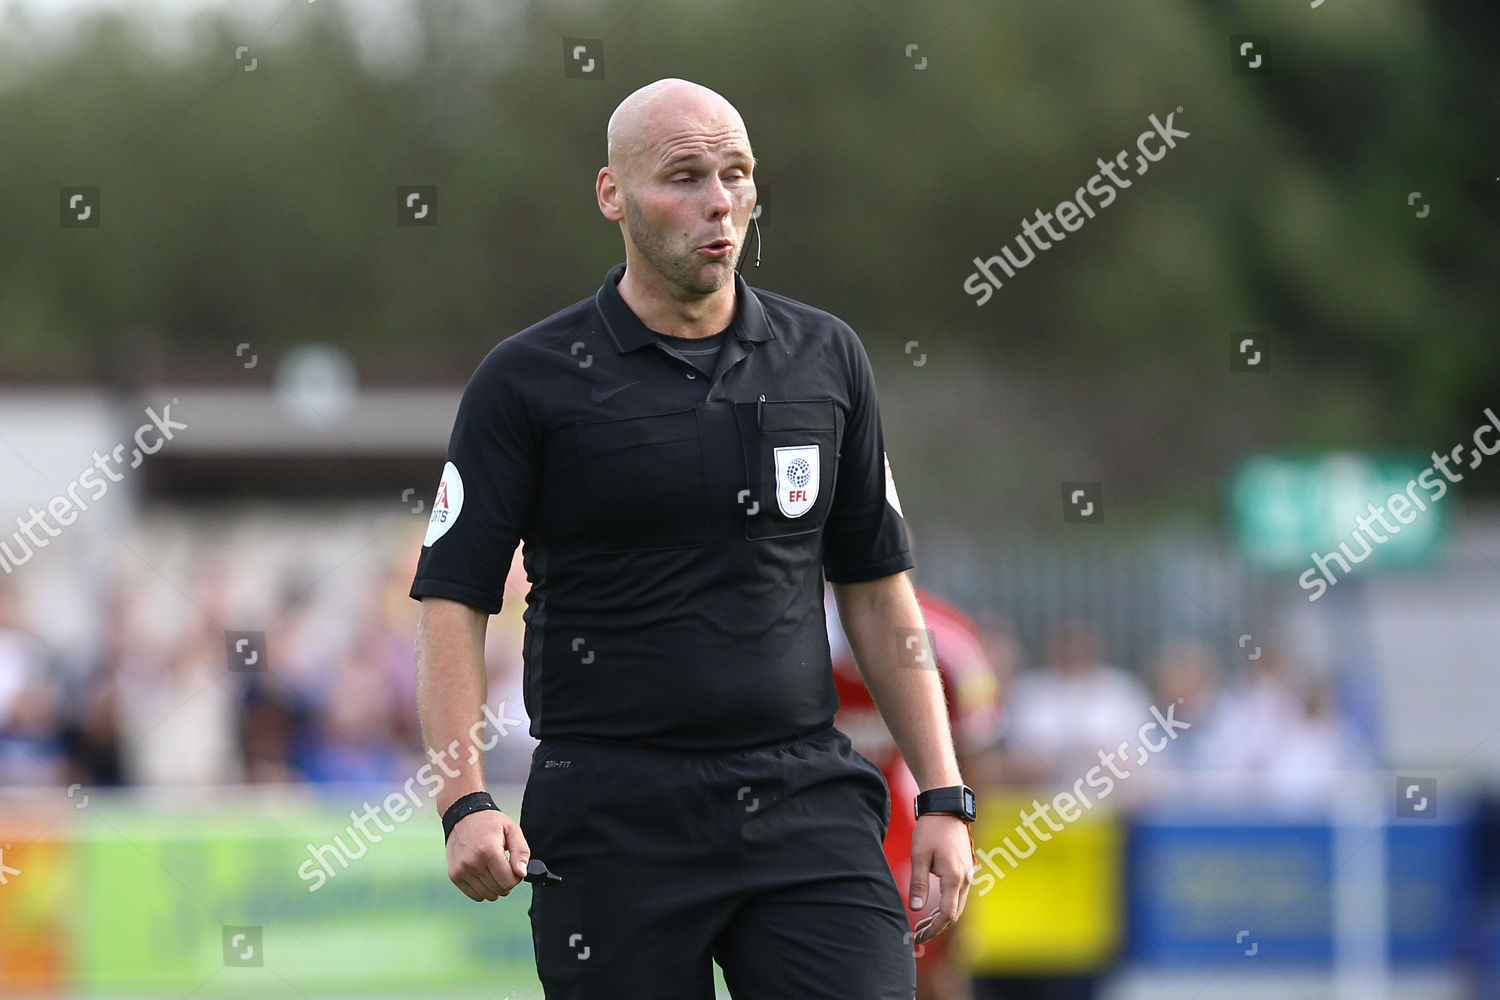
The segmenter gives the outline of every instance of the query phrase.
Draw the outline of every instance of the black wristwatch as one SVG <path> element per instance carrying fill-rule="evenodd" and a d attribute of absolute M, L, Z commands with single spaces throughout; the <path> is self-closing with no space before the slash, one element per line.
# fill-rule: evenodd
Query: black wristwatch
<path fill-rule="evenodd" d="M 915 813 L 917 818 L 928 813 L 941 813 L 955 815 L 970 823 L 974 822 L 977 818 L 975 794 L 969 786 L 963 784 L 932 789 L 922 792 L 915 797 Z"/>

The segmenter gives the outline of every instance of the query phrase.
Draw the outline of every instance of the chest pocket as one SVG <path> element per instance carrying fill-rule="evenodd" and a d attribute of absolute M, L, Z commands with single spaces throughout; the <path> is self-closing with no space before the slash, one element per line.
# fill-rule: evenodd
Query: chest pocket
<path fill-rule="evenodd" d="M 589 494 L 579 502 L 589 519 L 588 532 L 601 552 L 624 552 L 696 546 L 706 541 L 706 488 L 697 414 L 691 409 L 662 414 L 578 424 L 577 437 L 582 479 Z"/>
<path fill-rule="evenodd" d="M 837 472 L 838 440 L 837 410 L 832 398 L 767 401 L 738 404 L 751 502 L 746 505 L 746 537 L 752 540 L 816 532 L 822 527 L 832 503 Z"/>

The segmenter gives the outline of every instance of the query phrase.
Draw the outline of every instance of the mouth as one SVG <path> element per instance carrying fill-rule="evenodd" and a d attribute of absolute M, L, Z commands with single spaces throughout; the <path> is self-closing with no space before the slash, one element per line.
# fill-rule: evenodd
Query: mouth
<path fill-rule="evenodd" d="M 723 257 L 732 251 L 734 244 L 728 238 L 720 238 L 697 248 L 697 252 L 713 257 Z"/>

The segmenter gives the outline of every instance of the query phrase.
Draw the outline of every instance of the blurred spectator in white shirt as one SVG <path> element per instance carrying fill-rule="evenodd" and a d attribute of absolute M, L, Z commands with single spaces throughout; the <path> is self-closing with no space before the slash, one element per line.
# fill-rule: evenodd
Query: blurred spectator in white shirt
<path fill-rule="evenodd" d="M 189 591 L 194 601 L 183 609 L 191 624 L 166 644 L 131 660 L 120 682 L 125 769 L 130 782 L 144 784 L 213 784 L 240 781 L 242 776 L 236 721 L 240 675 L 229 673 L 223 621 L 229 619 L 222 576 L 207 573 Z"/>
<path fill-rule="evenodd" d="M 1151 720 L 1149 691 L 1131 674 L 1105 661 L 1101 636 L 1092 624 L 1078 620 L 1061 623 L 1052 636 L 1045 665 L 1020 675 L 1007 699 L 1008 750 L 1013 762 L 1013 778 L 1069 786 L 1100 763 L 1100 753 L 1115 750 L 1122 742 L 1133 744 L 1140 726 Z"/>
<path fill-rule="evenodd" d="M 1201 736 L 1202 770 L 1195 797 L 1198 801 L 1263 809 L 1320 807 L 1326 805 L 1341 770 L 1349 766 L 1350 750 L 1329 709 L 1326 686 L 1303 670 L 1295 668 L 1277 648 L 1266 645 L 1254 661 L 1247 659 L 1237 676 L 1215 701 L 1215 709 Z"/>

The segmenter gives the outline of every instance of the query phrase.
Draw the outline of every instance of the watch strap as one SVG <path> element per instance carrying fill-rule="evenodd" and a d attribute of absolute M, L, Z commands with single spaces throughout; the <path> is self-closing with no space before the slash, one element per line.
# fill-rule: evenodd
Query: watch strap
<path fill-rule="evenodd" d="M 456 800 L 445 810 L 442 819 L 446 843 L 458 821 L 475 812 L 491 810 L 500 811 L 498 806 L 487 791 L 477 791 L 465 795 Z"/>
<path fill-rule="evenodd" d="M 974 792 L 966 785 L 956 785 L 926 790 L 915 797 L 914 805 L 915 813 L 918 818 L 927 813 L 941 813 L 955 815 L 971 823 L 977 816 Z"/>

